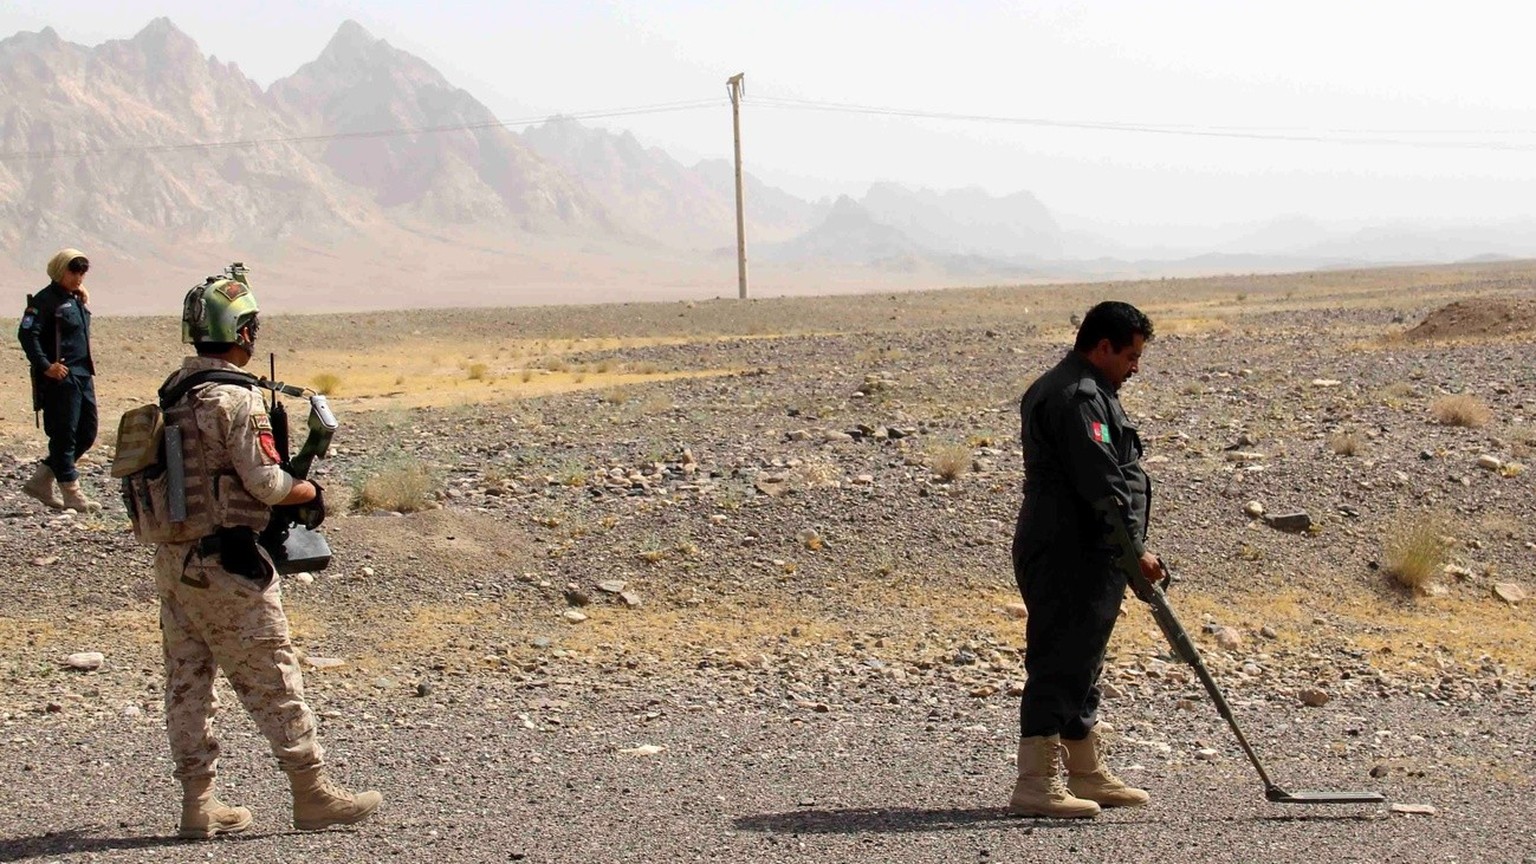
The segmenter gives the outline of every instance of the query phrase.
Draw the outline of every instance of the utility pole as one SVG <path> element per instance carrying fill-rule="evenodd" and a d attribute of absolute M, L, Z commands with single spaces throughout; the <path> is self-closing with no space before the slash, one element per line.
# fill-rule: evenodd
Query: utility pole
<path fill-rule="evenodd" d="M 744 73 L 738 73 L 728 79 L 727 83 L 733 110 L 733 122 L 735 165 L 736 218 L 738 257 L 739 299 L 747 299 L 747 280 L 741 144 L 740 117 L 740 101 L 744 91 Z"/>

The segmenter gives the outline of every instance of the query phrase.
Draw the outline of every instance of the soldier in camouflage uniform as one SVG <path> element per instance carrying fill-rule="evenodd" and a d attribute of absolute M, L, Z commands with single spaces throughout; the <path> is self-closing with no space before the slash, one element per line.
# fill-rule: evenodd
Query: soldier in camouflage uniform
<path fill-rule="evenodd" d="M 1073 350 L 1029 387 L 1021 399 L 1021 436 L 1025 468 L 1024 492 L 1012 549 L 1016 580 L 1028 612 L 1017 780 L 1009 802 L 1014 814 L 1060 818 L 1093 817 L 1103 807 L 1143 805 L 1149 795 L 1120 781 L 1105 765 L 1104 730 L 1097 716 L 1101 696 L 1097 683 L 1129 576 L 1113 560 L 1105 540 L 1113 535 L 1129 542 L 1144 576 L 1153 583 L 1163 578 L 1158 559 L 1145 548 L 1152 484 L 1140 464 L 1143 444 L 1117 399 L 1120 386 L 1137 372 L 1145 343 L 1153 337 L 1153 323 L 1131 304 L 1109 301 L 1094 306 L 1082 320 Z"/>
<path fill-rule="evenodd" d="M 255 383 L 229 383 L 251 359 L 257 328 L 257 303 L 241 273 L 233 278 L 213 278 L 189 292 L 184 305 L 183 335 L 197 350 L 167 382 L 162 394 L 198 375 L 166 411 L 166 426 L 181 429 L 185 457 L 187 520 L 198 540 L 160 543 L 154 560 L 167 680 L 165 698 L 167 729 L 177 777 L 184 788 L 179 836 L 201 838 L 242 831 L 252 823 L 249 809 L 224 805 L 212 793 L 219 749 L 212 723 L 217 706 L 213 680 L 220 668 L 263 734 L 291 784 L 296 829 L 314 830 L 366 820 L 383 800 L 374 790 L 354 795 L 332 783 L 326 773 L 314 715 L 304 700 L 303 682 L 281 602 L 280 583 L 269 555 L 256 544 L 256 534 L 267 522 L 274 506 L 324 509 L 319 486 L 284 472 L 272 435 L 270 418 Z"/>

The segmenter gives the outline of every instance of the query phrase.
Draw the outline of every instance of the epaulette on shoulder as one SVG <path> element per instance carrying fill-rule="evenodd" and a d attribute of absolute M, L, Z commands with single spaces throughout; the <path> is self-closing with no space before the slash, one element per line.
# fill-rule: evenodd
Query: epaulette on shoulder
<path fill-rule="evenodd" d="M 1098 384 L 1092 375 L 1084 374 L 1075 381 L 1069 389 L 1069 395 L 1075 398 L 1095 398 L 1098 393 Z"/>

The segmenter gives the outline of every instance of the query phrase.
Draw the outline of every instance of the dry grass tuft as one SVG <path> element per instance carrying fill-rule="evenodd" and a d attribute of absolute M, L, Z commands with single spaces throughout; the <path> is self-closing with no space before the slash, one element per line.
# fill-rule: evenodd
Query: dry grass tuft
<path fill-rule="evenodd" d="M 1335 454 L 1352 457 L 1360 454 L 1363 449 L 1363 441 L 1353 433 L 1347 432 L 1340 432 L 1329 435 L 1328 445 Z"/>
<path fill-rule="evenodd" d="M 973 457 L 971 448 L 963 444 L 942 444 L 931 447 L 928 457 L 929 466 L 936 475 L 947 482 L 952 482 L 969 471 L 972 465 Z"/>
<path fill-rule="evenodd" d="M 470 380 L 485 380 L 487 376 L 488 370 L 487 364 L 478 362 L 469 365 L 467 369 L 467 375 Z"/>
<path fill-rule="evenodd" d="M 1474 396 L 1466 394 L 1458 394 L 1437 399 L 1431 406 L 1431 412 L 1437 422 L 1443 425 L 1471 428 L 1481 427 L 1491 419 L 1491 411 L 1487 405 Z"/>
<path fill-rule="evenodd" d="M 339 393 L 342 380 L 338 374 L 323 372 L 315 375 L 311 380 L 311 386 L 318 393 L 329 396 Z"/>
<path fill-rule="evenodd" d="M 405 513 L 424 510 L 432 500 L 438 484 L 437 479 L 430 467 L 412 454 L 394 453 L 383 457 L 372 466 L 355 485 L 357 507 L 363 510 L 380 510 Z"/>
<path fill-rule="evenodd" d="M 1383 543 L 1383 568 L 1400 586 L 1416 591 L 1423 591 L 1444 569 L 1448 552 L 1445 539 L 1447 528 L 1445 517 L 1432 514 L 1424 514 L 1400 524 L 1388 534 Z"/>

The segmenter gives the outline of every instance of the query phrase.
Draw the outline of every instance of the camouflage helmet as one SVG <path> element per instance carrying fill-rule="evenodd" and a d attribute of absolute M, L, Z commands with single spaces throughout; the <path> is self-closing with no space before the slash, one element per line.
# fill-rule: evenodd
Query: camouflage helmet
<path fill-rule="evenodd" d="M 184 300 L 182 319 L 182 342 L 194 344 L 213 343 L 227 343 L 236 344 L 248 350 L 252 348 L 256 321 L 259 308 L 255 297 L 249 286 L 245 267 L 237 262 L 220 275 L 207 277 L 204 283 L 189 290 Z M 240 330 L 250 324 L 249 338 L 241 337 Z"/>

